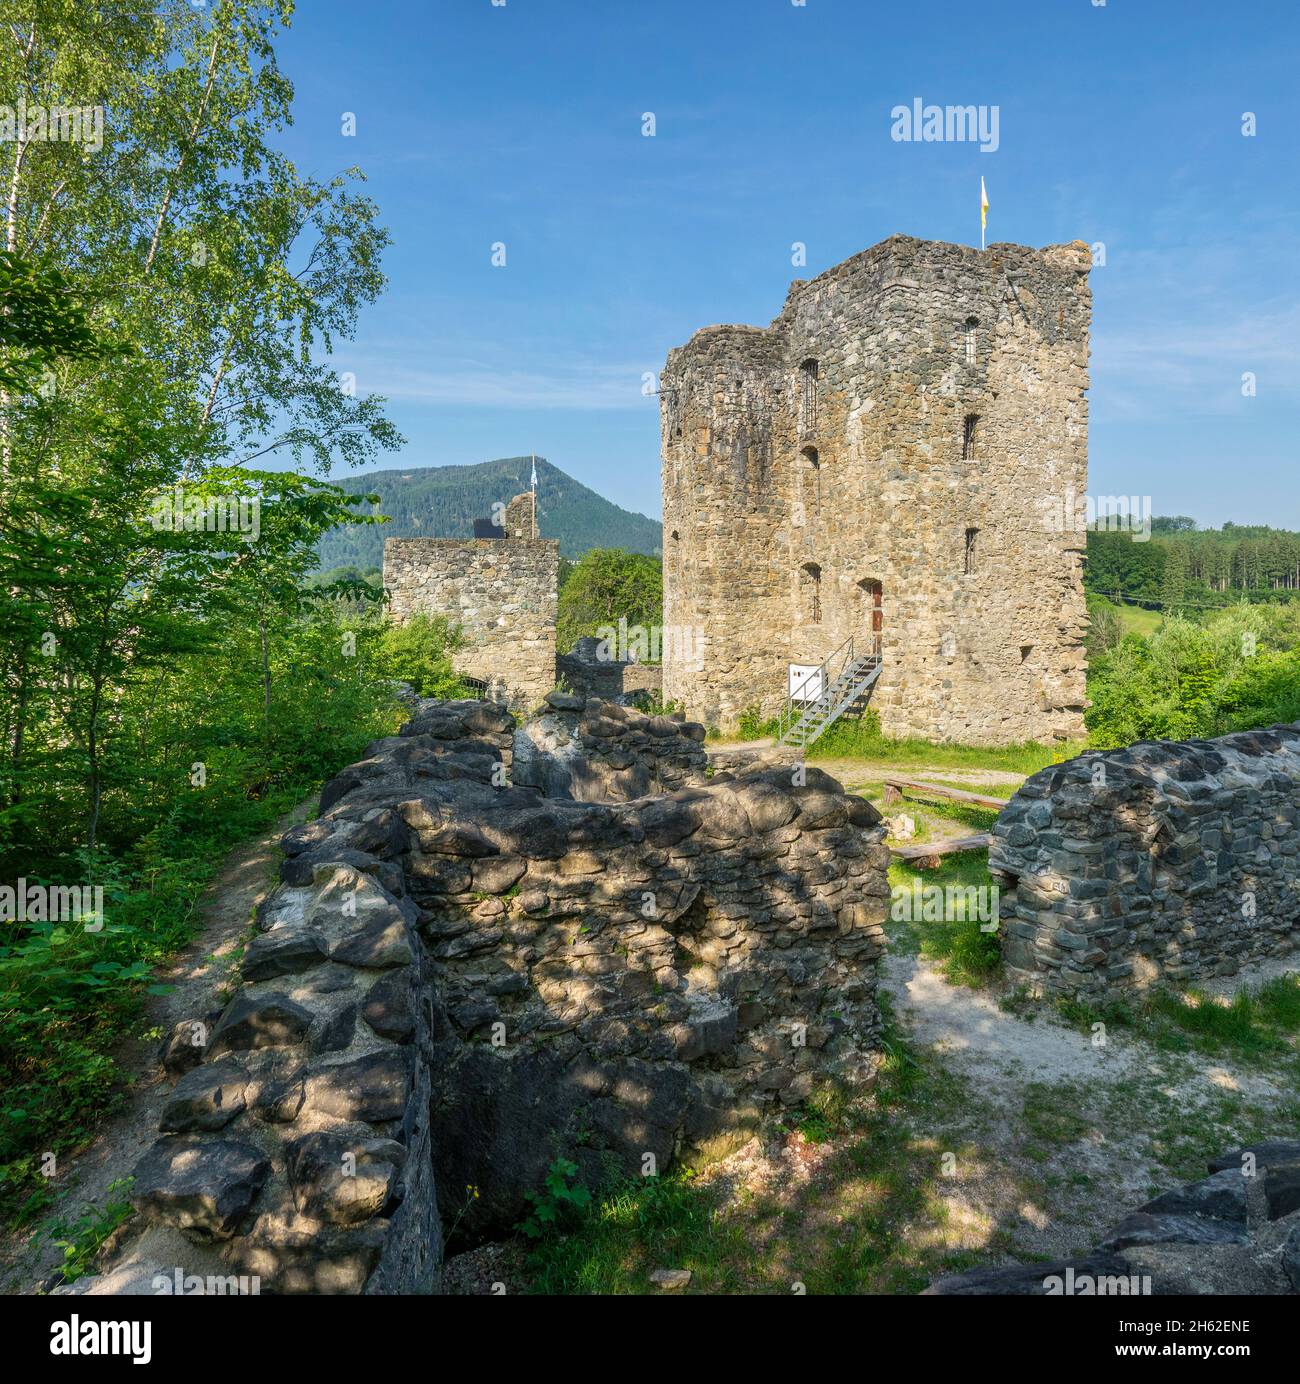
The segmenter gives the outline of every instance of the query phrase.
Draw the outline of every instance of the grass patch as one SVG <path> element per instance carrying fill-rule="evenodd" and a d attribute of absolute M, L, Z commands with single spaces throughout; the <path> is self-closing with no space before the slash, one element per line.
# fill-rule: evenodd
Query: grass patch
<path fill-rule="evenodd" d="M 895 891 L 886 930 L 891 951 L 923 956 L 936 964 L 950 982 L 974 988 L 986 987 L 1000 978 L 1002 967 L 998 932 L 982 932 L 979 910 L 971 907 L 967 888 L 991 889 L 995 886 L 987 870 L 987 851 L 970 851 L 943 857 L 936 868 L 920 870 L 907 861 L 893 860 L 889 872 L 890 887 Z M 943 918 L 915 917 L 916 885 L 944 889 Z M 910 904 L 913 917 L 905 916 Z"/>
<path fill-rule="evenodd" d="M 55 1245 L 64 1251 L 60 1280 L 65 1284 L 74 1282 L 92 1270 L 95 1259 L 111 1235 L 136 1213 L 128 1197 L 133 1178 L 117 1179 L 108 1186 L 108 1202 L 102 1208 L 87 1204 L 80 1215 L 71 1223 L 55 1222 L 47 1226 L 47 1232 Z"/>
<path fill-rule="evenodd" d="M 1248 1064 L 1269 1064 L 1300 1055 L 1300 975 L 1279 976 L 1254 989 L 1241 989 L 1227 1003 L 1196 988 L 1180 993 L 1162 990 L 1143 998 L 1096 1008 L 1074 1001 L 1059 1001 L 1057 1007 L 1070 1025 L 1089 1031 L 1095 1023 L 1131 1030 L 1161 1051 L 1235 1058 Z"/>
<path fill-rule="evenodd" d="M 1155 633 L 1163 623 L 1163 616 L 1159 610 L 1152 610 L 1139 606 L 1117 602 L 1114 607 L 1118 614 L 1125 633 L 1135 633 L 1145 638 Z"/>
<path fill-rule="evenodd" d="M 727 1196 L 720 1184 L 683 1170 L 659 1177 L 617 1181 L 598 1193 L 571 1229 L 542 1240 L 529 1256 L 530 1292 L 552 1294 L 635 1294 L 657 1292 L 648 1276 L 657 1267 L 691 1269 L 690 1293 L 795 1293 L 851 1294 L 917 1292 L 938 1274 L 967 1267 L 980 1256 L 949 1247 L 941 1230 L 946 1220 L 942 1170 L 944 1149 L 917 1128 L 934 1109 L 965 1115 L 974 1102 L 962 1081 L 911 1051 L 890 1023 L 885 1036 L 885 1057 L 875 1089 L 860 1097 L 829 1089 L 784 1121 L 789 1138 L 797 1131 L 821 1150 L 825 1160 L 806 1184 Z"/>
<path fill-rule="evenodd" d="M 1027 776 L 1045 767 L 1075 757 L 1087 746 L 1082 742 L 1045 744 L 1034 742 L 992 747 L 929 742 L 921 739 L 890 739 L 881 735 L 874 721 L 865 717 L 859 721 L 838 721 L 807 749 L 807 757 L 811 760 L 841 757 L 867 759 L 887 763 L 917 763 L 927 766 L 1004 771 Z"/>
<path fill-rule="evenodd" d="M 1046 1088 L 1055 1107 L 1073 1112 L 1087 1127 L 1125 1134 L 1136 1142 L 1135 1157 L 1148 1159 L 1161 1170 L 1147 1189 L 1152 1196 L 1176 1183 L 1205 1177 L 1209 1160 L 1242 1145 L 1277 1138 L 1291 1138 L 1300 1120 L 1300 1100 L 1265 1103 L 1237 1090 L 1196 1086 L 1188 1060 L 1172 1056 L 1162 1060 L 1158 1068 L 1140 1077 L 1111 1084 L 1085 1081 L 1069 1082 Z"/>

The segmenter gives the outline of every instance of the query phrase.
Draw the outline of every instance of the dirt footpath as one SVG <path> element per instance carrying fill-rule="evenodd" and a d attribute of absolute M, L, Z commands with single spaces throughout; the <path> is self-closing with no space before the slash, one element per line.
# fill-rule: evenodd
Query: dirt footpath
<path fill-rule="evenodd" d="M 316 809 L 315 797 L 295 807 L 259 838 L 235 849 L 204 893 L 197 908 L 200 928 L 192 941 L 167 964 L 156 969 L 155 982 L 175 987 L 168 994 L 147 996 L 137 1031 L 143 1036 L 125 1041 L 114 1055 L 124 1085 L 130 1089 L 129 1105 L 105 1125 L 92 1143 L 74 1155 L 63 1155 L 57 1181 L 57 1199 L 41 1220 L 72 1221 L 86 1204 L 103 1205 L 113 1181 L 129 1176 L 139 1158 L 157 1138 L 160 1115 L 173 1084 L 158 1064 L 159 1031 L 166 1035 L 182 1019 L 204 1016 L 224 1005 L 224 988 L 249 936 L 253 911 L 275 884 L 280 858 L 279 839 L 290 827 L 307 820 Z M 0 1280 L 7 1292 L 47 1291 L 63 1257 L 40 1228 L 29 1228 L 0 1237 Z"/>

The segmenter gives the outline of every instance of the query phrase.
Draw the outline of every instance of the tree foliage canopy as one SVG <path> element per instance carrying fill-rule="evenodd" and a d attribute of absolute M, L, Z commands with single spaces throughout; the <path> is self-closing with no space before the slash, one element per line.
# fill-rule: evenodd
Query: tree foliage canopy
<path fill-rule="evenodd" d="M 617 626 L 622 618 L 629 626 L 654 627 L 662 624 L 663 598 L 662 564 L 657 558 L 610 548 L 591 549 L 570 566 L 560 590 L 557 626 L 557 649 L 567 653 L 579 637 L 596 634 L 600 627 Z"/>

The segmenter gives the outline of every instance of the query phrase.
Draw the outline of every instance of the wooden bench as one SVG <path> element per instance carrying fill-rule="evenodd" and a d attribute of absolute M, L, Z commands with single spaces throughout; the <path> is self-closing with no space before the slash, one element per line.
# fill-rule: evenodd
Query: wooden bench
<path fill-rule="evenodd" d="M 909 794 L 914 797 L 936 797 L 968 805 L 994 809 L 1000 812 L 1007 804 L 1007 800 L 927 782 L 894 777 L 889 777 L 884 780 L 884 804 L 890 804 Z"/>
<path fill-rule="evenodd" d="M 931 842 L 890 847 L 891 853 L 897 858 L 914 862 L 921 868 L 937 867 L 942 856 L 963 851 L 988 848 L 992 837 L 987 833 L 978 833 L 968 836 Z"/>

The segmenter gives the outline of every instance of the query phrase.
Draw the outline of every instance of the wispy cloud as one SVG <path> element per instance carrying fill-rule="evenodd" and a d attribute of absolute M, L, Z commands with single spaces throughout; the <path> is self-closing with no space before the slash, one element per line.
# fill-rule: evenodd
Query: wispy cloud
<path fill-rule="evenodd" d="M 585 361 L 559 362 L 535 369 L 485 361 L 459 360 L 445 366 L 404 364 L 378 358 L 352 367 L 365 390 L 408 403 L 467 407 L 592 410 L 643 410 L 657 408 L 656 398 L 642 395 L 644 364 Z"/>

